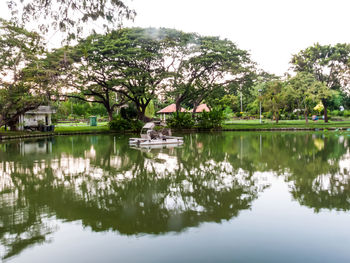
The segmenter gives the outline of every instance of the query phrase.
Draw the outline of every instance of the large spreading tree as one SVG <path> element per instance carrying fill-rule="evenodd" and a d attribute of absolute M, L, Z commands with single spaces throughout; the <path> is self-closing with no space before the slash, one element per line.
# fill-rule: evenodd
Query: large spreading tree
<path fill-rule="evenodd" d="M 120 29 L 104 35 L 93 34 L 74 47 L 74 62 L 72 65 L 72 78 L 71 85 L 83 95 L 114 104 L 110 107 L 105 105 L 110 117 L 117 106 L 127 101 L 134 103 L 140 120 L 146 120 L 146 109 L 150 102 L 161 94 L 170 82 L 170 79 L 174 74 L 171 68 L 174 66 L 175 61 L 173 57 L 174 50 L 177 45 L 178 40 L 173 30 L 166 29 L 142 28 L 127 28 Z"/>
<path fill-rule="evenodd" d="M 315 44 L 315 45 L 307 48 L 301 51 L 297 54 L 293 55 L 291 62 L 293 69 L 297 72 L 305 72 L 313 74 L 317 81 L 324 83 L 329 89 L 338 91 L 339 90 L 345 90 L 349 91 L 350 63 L 350 44 L 323 45 Z M 322 102 L 324 106 L 324 118 L 325 122 L 328 122 L 327 109 L 329 105 L 329 99 L 323 97 Z"/>
<path fill-rule="evenodd" d="M 42 54 L 43 50 L 42 40 L 38 34 L 16 26 L 14 24 L 1 19 L 0 22 L 0 76 L 0 127 L 4 125 L 9 125 L 12 129 L 16 129 L 19 116 L 29 110 L 34 109 L 40 105 L 46 97 L 42 95 L 43 91 L 42 86 L 35 82 L 30 78 L 28 78 L 23 69 L 29 65 L 34 63 L 39 60 L 39 56 Z"/>
<path fill-rule="evenodd" d="M 204 37 L 193 34 L 193 38 L 187 43 L 187 47 L 185 55 L 178 65 L 175 76 L 172 83 L 173 87 L 172 93 L 175 97 L 177 112 L 180 108 L 181 103 L 187 100 L 191 102 L 195 110 L 201 102 L 213 94 L 217 94 L 219 90 L 229 93 L 246 88 L 251 85 L 252 75 L 254 71 L 254 64 L 250 59 L 248 52 L 240 49 L 232 42 L 226 39 L 223 40 L 217 37 Z"/>
<path fill-rule="evenodd" d="M 308 123 L 308 116 L 310 109 L 316 105 L 319 101 L 323 100 L 327 100 L 331 97 L 334 92 L 322 82 L 316 80 L 313 74 L 305 72 L 299 72 L 297 75 L 289 79 L 286 83 L 286 96 L 291 98 L 297 107 L 298 110 L 303 110 L 306 123 Z"/>

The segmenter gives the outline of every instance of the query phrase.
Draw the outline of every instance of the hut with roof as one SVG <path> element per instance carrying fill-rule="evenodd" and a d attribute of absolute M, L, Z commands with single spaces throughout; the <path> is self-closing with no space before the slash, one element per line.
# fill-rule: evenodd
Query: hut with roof
<path fill-rule="evenodd" d="M 168 115 L 176 112 L 176 104 L 172 104 L 168 106 L 157 112 L 157 114 L 161 114 L 161 119 L 164 121 L 166 121 L 166 115 Z M 185 109 L 181 107 L 180 110 L 182 112 L 186 112 L 186 110 Z"/>
<path fill-rule="evenodd" d="M 26 112 L 22 115 L 19 118 L 19 130 L 29 129 L 34 127 L 38 127 L 40 125 L 51 126 L 52 124 L 51 118 L 52 114 L 56 113 L 56 110 L 50 106 L 40 106 L 36 109 L 32 110 Z"/>
<path fill-rule="evenodd" d="M 195 112 L 194 111 L 194 109 L 191 110 L 192 114 L 193 112 L 195 113 L 200 113 L 205 111 L 206 112 L 210 112 L 210 111 L 209 107 L 205 104 L 202 104 L 198 105 Z"/>

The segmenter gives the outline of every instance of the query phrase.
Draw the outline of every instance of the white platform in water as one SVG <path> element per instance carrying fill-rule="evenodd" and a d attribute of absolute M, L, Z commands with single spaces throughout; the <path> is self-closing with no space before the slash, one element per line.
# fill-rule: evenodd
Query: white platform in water
<path fill-rule="evenodd" d="M 156 145 L 175 144 L 179 145 L 183 144 L 183 141 L 181 137 L 175 137 L 175 138 L 157 139 L 150 139 L 134 138 L 130 138 L 129 140 L 129 144 L 139 146 Z"/>

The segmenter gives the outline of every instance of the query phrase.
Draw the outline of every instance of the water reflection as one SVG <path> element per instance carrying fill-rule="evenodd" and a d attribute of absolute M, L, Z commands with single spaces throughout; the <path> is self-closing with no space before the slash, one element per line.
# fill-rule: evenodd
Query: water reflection
<path fill-rule="evenodd" d="M 197 226 L 203 222 L 219 222 L 237 217 L 242 210 L 250 209 L 253 202 L 271 183 L 259 174 L 266 173 L 282 176 L 289 186 L 290 192 L 295 200 L 317 212 L 323 208 L 339 210 L 350 210 L 349 177 L 350 164 L 349 137 L 346 133 L 340 136 L 317 134 L 284 133 L 260 134 L 218 133 L 216 134 L 194 134 L 186 136 L 184 146 L 179 148 L 143 149 L 130 149 L 127 137 L 94 136 L 60 137 L 0 144 L 0 241 L 6 250 L 3 259 L 16 255 L 29 246 L 49 241 L 51 234 L 56 231 L 55 220 L 74 221 L 78 220 L 95 231 L 113 230 L 125 235 L 152 234 L 162 234 L 172 231 L 182 231 L 189 227 Z"/>

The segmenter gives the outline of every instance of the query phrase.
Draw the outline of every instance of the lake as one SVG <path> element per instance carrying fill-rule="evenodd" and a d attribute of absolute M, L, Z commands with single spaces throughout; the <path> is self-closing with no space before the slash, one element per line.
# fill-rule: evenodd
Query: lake
<path fill-rule="evenodd" d="M 0 143 L 0 259 L 5 262 L 223 262 L 350 262 L 350 132 L 326 132 L 322 133 L 282 132 L 267 132 L 255 133 L 224 132 L 214 133 L 185 134 L 183 146 L 170 148 L 144 149 L 130 148 L 127 135 L 90 135 L 66 136 Z"/>

